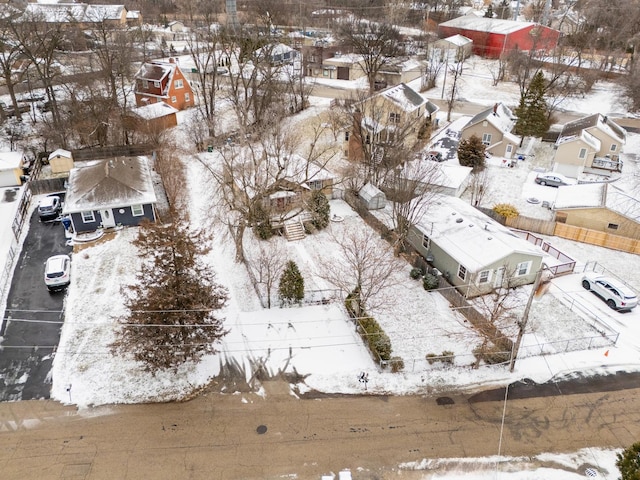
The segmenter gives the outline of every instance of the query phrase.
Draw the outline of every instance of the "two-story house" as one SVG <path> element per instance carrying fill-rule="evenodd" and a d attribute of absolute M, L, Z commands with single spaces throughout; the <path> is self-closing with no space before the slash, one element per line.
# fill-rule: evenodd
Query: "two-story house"
<path fill-rule="evenodd" d="M 506 158 L 512 158 L 521 141 L 521 137 L 511 133 L 515 125 L 517 119 L 510 109 L 501 103 L 496 103 L 495 105 L 477 114 L 462 128 L 460 140 L 468 140 L 473 134 L 481 139 L 486 148 L 486 152 L 498 156 Z"/>
<path fill-rule="evenodd" d="M 421 129 L 434 120 L 438 107 L 406 84 L 402 83 L 382 91 L 359 102 L 353 104 L 354 114 L 354 124 L 345 132 L 343 152 L 349 160 L 360 161 L 364 159 L 365 149 L 371 147 L 371 151 L 392 143 L 401 135 L 403 144 L 415 143 L 418 139 Z"/>
<path fill-rule="evenodd" d="M 136 106 L 140 107 L 154 103 L 163 102 L 179 110 L 185 109 L 194 105 L 194 94 L 190 84 L 174 58 L 170 58 L 168 62 L 160 61 L 155 61 L 144 63 L 135 76 L 135 92 Z"/>
<path fill-rule="evenodd" d="M 626 131 L 606 116 L 599 114 L 594 114 L 565 124 L 556 142 L 553 171 L 557 172 L 569 177 L 576 178 L 586 172 L 596 173 L 600 172 L 608 174 L 612 171 L 621 172 L 622 164 L 619 154 L 626 141 Z"/>

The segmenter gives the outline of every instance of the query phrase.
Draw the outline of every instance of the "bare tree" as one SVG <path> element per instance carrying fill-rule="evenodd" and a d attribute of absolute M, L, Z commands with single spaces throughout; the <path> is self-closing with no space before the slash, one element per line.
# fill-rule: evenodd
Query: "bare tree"
<path fill-rule="evenodd" d="M 453 65 L 448 67 L 449 73 L 452 78 L 451 80 L 451 84 L 448 90 L 447 105 L 447 122 L 451 121 L 451 114 L 458 96 L 458 92 L 459 88 L 458 82 L 463 72 L 464 60 L 461 60 L 454 63 Z M 443 89 L 445 86 L 443 84 Z"/>
<path fill-rule="evenodd" d="M 399 32 L 392 24 L 371 22 L 356 19 L 352 21 L 341 24 L 338 34 L 345 44 L 355 52 L 363 57 L 363 68 L 368 80 L 370 93 L 374 93 L 376 78 L 381 69 L 402 52 L 399 41 Z"/>
<path fill-rule="evenodd" d="M 421 79 L 421 90 L 424 91 L 432 88 L 436 86 L 436 81 L 441 71 L 445 67 L 447 52 L 442 49 L 434 47 L 434 43 L 430 43 L 427 47 L 425 56 L 426 66 Z"/>
<path fill-rule="evenodd" d="M 354 310 L 358 315 L 367 310 L 380 306 L 382 299 L 379 295 L 382 291 L 394 284 L 394 274 L 403 267 L 404 263 L 391 254 L 387 243 L 372 229 L 364 228 L 347 227 L 342 233 L 332 236 L 338 247 L 337 255 L 332 256 L 328 259 L 320 276 L 340 290 L 346 295 L 350 294 L 354 301 Z"/>
<path fill-rule="evenodd" d="M 46 92 L 47 99 L 50 103 L 53 122 L 57 130 L 62 128 L 59 111 L 54 89 L 54 79 L 61 74 L 56 66 L 56 55 L 62 44 L 64 37 L 64 33 L 62 29 L 62 23 L 56 22 L 46 22 L 41 16 L 21 16 L 19 21 L 10 22 L 13 35 L 20 45 L 21 53 L 32 64 L 35 71 Z"/>
<path fill-rule="evenodd" d="M 437 162 L 425 160 L 415 160 L 391 170 L 384 179 L 382 184 L 388 199 L 392 201 L 392 217 L 394 229 L 397 236 L 396 253 L 400 253 L 406 250 L 406 241 L 411 228 L 418 223 L 427 213 L 428 209 L 434 198 L 441 190 L 442 170 Z"/>
<path fill-rule="evenodd" d="M 10 97 L 14 112 L 16 112 L 17 119 L 21 121 L 21 114 L 17 102 L 15 90 L 16 80 L 14 77 L 14 70 L 15 64 L 21 55 L 21 48 L 11 24 L 17 20 L 16 15 L 9 15 L 0 17 L 0 77 L 3 79 Z M 5 117 L 4 110 L 0 107 L 0 116 L 3 121 Z"/>
<path fill-rule="evenodd" d="M 467 188 L 470 194 L 470 203 L 474 206 L 480 206 L 485 196 L 489 192 L 490 186 L 490 182 L 488 172 L 488 170 L 484 169 L 483 170 L 477 171 L 471 175 L 471 179 Z"/>
<path fill-rule="evenodd" d="M 356 92 L 356 99 L 345 107 L 352 125 L 349 134 L 349 141 L 350 157 L 364 165 L 364 172 L 363 184 L 367 182 L 380 183 L 388 171 L 415 155 L 418 150 L 423 147 L 430 135 L 431 127 L 429 119 L 423 116 L 412 115 L 410 111 L 392 111 L 380 95 L 367 97 L 365 92 Z"/>
<path fill-rule="evenodd" d="M 269 121 L 265 119 L 266 124 L 271 124 L 270 128 L 262 129 L 255 144 L 247 134 L 237 135 L 238 143 L 234 142 L 221 148 L 218 157 L 219 164 L 211 164 L 204 155 L 198 158 L 215 180 L 214 192 L 219 196 L 221 212 L 218 220 L 227 226 L 235 244 L 237 262 L 245 262 L 243 240 L 246 229 L 252 227 L 260 209 L 266 209 L 269 215 L 270 196 L 277 192 L 288 191 L 292 199 L 298 198 L 303 184 L 307 184 L 315 178 L 333 155 L 330 146 L 324 146 L 318 141 L 323 131 L 318 129 L 311 139 L 309 148 L 304 157 L 297 154 L 298 136 L 294 128 L 286 127 L 279 121 Z M 285 204 L 280 216 L 280 221 L 285 221 L 300 213 L 300 208 L 287 208 L 289 204 Z"/>
<path fill-rule="evenodd" d="M 286 251 L 281 246 L 274 242 L 260 242 L 257 256 L 249 263 L 254 272 L 257 282 L 264 285 L 267 301 L 267 308 L 271 308 L 271 294 L 275 285 L 277 284 L 287 261 Z"/>

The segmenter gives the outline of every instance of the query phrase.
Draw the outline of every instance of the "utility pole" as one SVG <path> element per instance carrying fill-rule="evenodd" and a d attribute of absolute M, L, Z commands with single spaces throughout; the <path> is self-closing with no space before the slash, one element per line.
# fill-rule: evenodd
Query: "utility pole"
<path fill-rule="evenodd" d="M 536 275 L 535 280 L 524 311 L 523 316 L 519 324 L 519 329 L 512 353 L 510 364 L 510 372 L 514 371 L 515 364 L 527 323 L 532 302 L 535 294 L 539 286 L 542 277 L 543 269 L 541 266 Z"/>

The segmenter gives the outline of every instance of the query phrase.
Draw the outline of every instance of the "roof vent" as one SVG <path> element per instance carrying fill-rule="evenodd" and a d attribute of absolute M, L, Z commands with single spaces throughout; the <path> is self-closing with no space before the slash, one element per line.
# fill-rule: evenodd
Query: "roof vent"
<path fill-rule="evenodd" d="M 467 225 L 470 227 L 471 227 L 475 226 L 472 224 Z"/>
<path fill-rule="evenodd" d="M 463 218 L 460 217 L 456 219 L 456 223 L 461 223 L 463 222 Z"/>

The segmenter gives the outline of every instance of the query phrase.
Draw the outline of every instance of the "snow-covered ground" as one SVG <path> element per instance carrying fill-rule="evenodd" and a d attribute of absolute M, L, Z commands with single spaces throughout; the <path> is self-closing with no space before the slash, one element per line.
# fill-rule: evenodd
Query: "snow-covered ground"
<path fill-rule="evenodd" d="M 640 371 L 637 349 L 640 330 L 640 308 L 630 313 L 615 312 L 580 287 L 580 273 L 555 279 L 549 293 L 533 303 L 528 330 L 523 343 L 525 348 L 545 345 L 556 353 L 519 359 L 513 374 L 503 367 L 471 367 L 474 359 L 470 353 L 482 340 L 437 292 L 427 292 L 409 277 L 409 265 L 398 271 L 395 285 L 384 294 L 395 300 L 371 312 L 391 338 L 394 354 L 403 357 L 406 369 L 398 374 L 382 370 L 372 361 L 339 302 L 302 307 L 264 309 L 243 266 L 233 262 L 233 249 L 228 239 L 218 234 L 208 259 L 218 274 L 218 281 L 230 290 L 230 301 L 223 313 L 230 334 L 224 338 L 220 353 L 206 358 L 198 366 L 185 366 L 176 374 L 146 374 L 131 360 L 113 356 L 110 350 L 115 322 L 124 310 L 120 289 L 133 281 L 140 260 L 131 244 L 136 229 L 119 231 L 114 237 L 75 253 L 61 340 L 54 360 L 52 398 L 68 403 L 71 384 L 73 402 L 81 407 L 109 403 L 128 403 L 179 399 L 216 376 L 225 362 L 239 365 L 250 383 L 258 366 L 274 373 L 294 371 L 306 377 L 299 391 L 309 388 L 329 392 L 364 393 L 357 374 L 364 371 L 369 374 L 369 393 L 430 393 L 454 389 L 472 391 L 485 386 L 506 384 L 526 377 L 541 382 L 579 371 L 586 375 L 623 370 Z M 345 228 L 369 228 L 343 201 L 333 200 L 330 209 L 345 220 L 331 223 L 329 228 L 292 244 L 279 237 L 272 239 L 299 266 L 308 288 L 323 289 L 328 287 L 320 275 L 324 261 L 336 253 L 330 233 L 338 233 Z M 584 476 L 557 469 L 539 467 L 529 459 L 465 459 L 467 467 L 447 467 L 447 462 L 432 459 L 406 468 L 424 469 L 439 463 L 438 473 L 425 474 L 425 478 L 474 479 L 499 478 L 509 479 L 576 478 Z M 529 216 L 544 209 L 526 202 L 529 197 L 550 201 L 557 190 L 533 184 L 536 166 L 529 158 L 514 168 L 505 168 L 499 163 L 490 166 L 492 182 L 491 201 L 512 201 Z M 590 245 L 579 244 L 554 237 L 548 240 L 578 260 L 578 270 L 587 262 L 597 261 L 640 291 L 639 257 Z M 490 73 L 483 73 L 484 60 L 479 62 L 463 84 L 461 97 L 492 105 L 498 88 L 503 99 L 518 92 L 510 83 L 491 88 Z M 193 224 L 204 225 L 207 220 L 206 201 L 211 197 L 211 182 L 198 162 L 188 162 Z M 597 312 L 598 320 L 620 334 L 617 343 L 578 351 L 565 351 L 568 339 L 595 336 L 592 321 L 576 304 Z M 615 479 L 614 451 L 590 449 L 569 456 L 552 455 L 555 462 L 576 467 L 587 462 L 596 466 L 601 477 Z M 593 95 L 583 100 L 576 98 L 566 109 L 592 113 L 595 105 L 603 113 L 619 109 L 612 96 L 601 93 L 611 87 L 598 83 Z M 429 365 L 424 355 L 450 350 L 456 354 L 455 366 Z M 0 206 L 0 218 L 3 230 L 0 247 L 8 249 L 7 230 L 13 215 L 10 207 Z M 250 231 L 245 245 L 250 256 L 258 246 Z M 630 135 L 630 145 L 635 149 L 640 143 L 638 135 Z M 326 105 L 326 100 L 314 100 L 314 105 Z"/>

